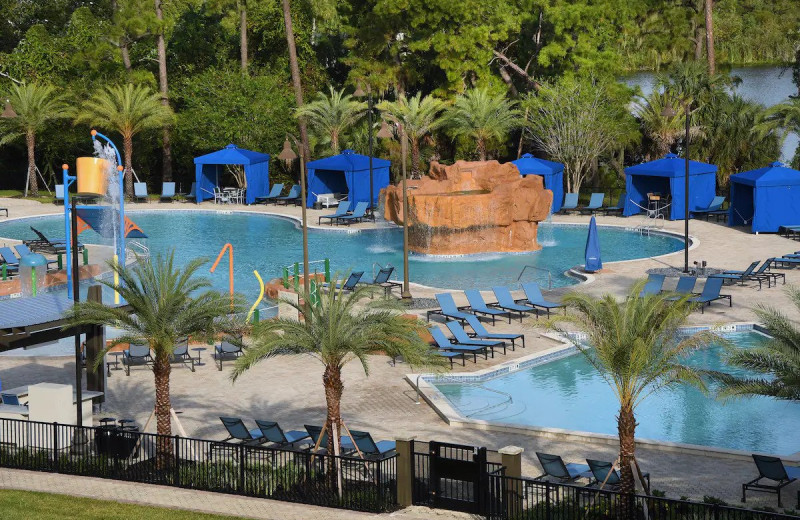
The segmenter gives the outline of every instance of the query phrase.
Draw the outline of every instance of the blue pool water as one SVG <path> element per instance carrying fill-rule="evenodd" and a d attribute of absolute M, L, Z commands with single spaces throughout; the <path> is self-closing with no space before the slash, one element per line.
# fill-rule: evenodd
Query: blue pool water
<path fill-rule="evenodd" d="M 616 435 L 616 417 L 618 402 L 607 383 L 580 352 L 560 359 L 477 383 L 452 383 L 432 382 L 463 415 L 473 419 Z M 790 454 L 800 451 L 800 404 L 763 397 L 752 397 L 723 401 L 715 400 L 713 390 L 707 395 L 692 387 L 682 386 L 661 390 L 645 399 L 636 409 L 637 426 L 636 435 L 640 438 L 780 454 Z M 722 363 L 723 346 L 713 346 L 692 354 L 685 363 L 692 366 L 741 374 L 745 373 Z M 765 341 L 766 337 L 754 331 L 725 334 L 736 347 L 747 348 Z"/>
<path fill-rule="evenodd" d="M 234 248 L 235 288 L 251 300 L 257 296 L 258 286 L 252 270 L 257 269 L 265 280 L 280 276 L 282 266 L 302 261 L 301 233 L 296 222 L 283 218 L 256 214 L 178 211 L 128 211 L 129 215 L 150 237 L 142 241 L 154 254 L 175 248 L 180 262 L 203 256 L 214 259 L 224 244 L 230 241 Z M 524 266 L 530 265 L 550 270 L 554 287 L 575 284 L 575 280 L 562 274 L 568 269 L 583 263 L 587 226 L 544 225 L 540 230 L 540 241 L 545 248 L 534 253 L 472 255 L 460 257 L 438 257 L 412 254 L 410 261 L 410 281 L 430 286 L 452 288 L 489 288 L 493 285 L 515 283 Z M 364 270 L 366 280 L 374 272 L 373 263 L 397 265 L 397 277 L 402 278 L 402 229 L 386 228 L 378 230 L 350 233 L 309 229 L 309 248 L 311 261 L 330 257 L 332 271 Z M 619 228 L 599 227 L 603 261 L 624 260 L 660 255 L 680 250 L 683 246 L 683 240 L 665 236 L 645 236 Z M 49 236 L 64 237 L 63 217 L 37 217 L 0 223 L 0 237 L 19 239 L 33 238 L 31 224 Z M 227 290 L 227 258 L 211 278 L 217 288 Z M 547 275 L 528 269 L 523 281 L 535 280 L 546 286 Z M 92 231 L 81 233 L 81 242 L 102 244 L 102 239 Z"/>

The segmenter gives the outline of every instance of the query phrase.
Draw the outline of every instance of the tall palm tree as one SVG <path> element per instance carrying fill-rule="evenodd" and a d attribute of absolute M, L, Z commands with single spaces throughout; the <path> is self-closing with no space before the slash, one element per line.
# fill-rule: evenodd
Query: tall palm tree
<path fill-rule="evenodd" d="M 610 293 L 600 297 L 574 292 L 565 296 L 564 303 L 577 312 L 565 318 L 587 333 L 589 347 L 578 346 L 581 351 L 600 373 L 617 396 L 620 406 L 617 418 L 620 452 L 621 492 L 634 493 L 635 485 L 632 464 L 635 460 L 635 432 L 636 426 L 635 409 L 647 396 L 662 388 L 680 383 L 689 383 L 704 389 L 704 384 L 698 372 L 679 363 L 687 354 L 712 340 L 709 333 L 701 333 L 687 337 L 680 335 L 679 330 L 692 310 L 685 298 L 675 301 L 670 301 L 670 295 L 662 294 L 639 297 L 645 282 L 636 283 L 623 301 L 619 302 Z"/>
<path fill-rule="evenodd" d="M 329 95 L 319 92 L 315 100 L 300 107 L 296 111 L 297 117 L 307 119 L 317 132 L 319 137 L 328 141 L 333 155 L 340 152 L 340 140 L 346 131 L 361 119 L 367 111 L 366 103 L 354 100 L 352 95 L 344 93 L 344 89 L 338 91 L 329 86 Z"/>
<path fill-rule="evenodd" d="M 385 118 L 397 123 L 402 123 L 411 145 L 412 178 L 419 178 L 420 162 L 420 142 L 424 137 L 442 126 L 444 119 L 440 116 L 446 106 L 445 102 L 429 95 L 422 98 L 421 92 L 417 94 L 409 99 L 405 94 L 401 94 L 395 102 L 384 101 L 378 104 L 377 108 L 382 112 Z"/>
<path fill-rule="evenodd" d="M 163 128 L 172 123 L 174 117 L 171 109 L 163 104 L 160 95 L 144 85 L 127 84 L 122 86 L 110 86 L 98 92 L 82 105 L 75 119 L 75 123 L 86 123 L 102 127 L 110 127 L 121 134 L 123 141 L 123 152 L 125 165 L 125 188 L 129 197 L 133 192 L 132 167 L 133 137 L 144 130 Z"/>
<path fill-rule="evenodd" d="M 303 97 L 303 89 L 300 76 L 299 63 L 296 47 L 291 11 L 289 0 L 282 0 L 282 8 L 286 33 L 287 45 L 292 82 L 296 103 L 298 108 L 304 106 Z M 305 160 L 311 160 L 310 147 L 305 117 L 299 117 L 298 125 L 304 153 Z"/>
<path fill-rule="evenodd" d="M 232 302 L 230 296 L 210 289 L 211 284 L 207 279 L 197 276 L 197 271 L 206 263 L 206 259 L 194 259 L 182 269 L 174 265 L 174 250 L 165 256 L 159 255 L 147 261 L 138 261 L 132 268 L 111 262 L 110 267 L 119 275 L 119 285 L 101 279 L 100 283 L 116 290 L 129 308 L 114 307 L 91 301 L 77 303 L 67 314 L 67 327 L 103 324 L 123 330 L 123 335 L 113 340 L 110 347 L 125 343 L 147 343 L 152 351 L 155 388 L 155 414 L 158 434 L 162 436 L 158 448 L 158 460 L 165 461 L 171 450 L 168 436 L 172 435 L 170 415 L 170 358 L 179 339 L 187 337 L 210 339 L 221 333 L 235 333 L 235 322 L 224 319 L 229 313 L 242 311 L 241 301 L 236 299 Z M 102 365 L 103 356 L 98 356 L 95 370 Z"/>
<path fill-rule="evenodd" d="M 724 397 L 756 395 L 768 396 L 783 400 L 800 401 L 800 331 L 795 320 L 775 308 L 762 306 L 755 311 L 760 321 L 772 338 L 763 345 L 746 349 L 732 349 L 727 356 L 726 364 L 761 374 L 759 376 L 739 377 L 728 374 L 715 374 L 715 379 L 721 383 L 720 395 Z M 800 289 L 791 286 L 786 292 L 795 306 L 800 311 Z"/>
<path fill-rule="evenodd" d="M 662 91 L 654 90 L 650 95 L 637 101 L 634 106 L 634 112 L 640 123 L 643 135 L 652 143 L 646 156 L 647 161 L 653 158 L 660 158 L 671 151 L 674 146 L 685 136 L 686 115 L 683 107 L 687 100 L 681 98 L 669 90 Z M 701 127 L 693 124 L 690 128 L 690 138 L 701 134 Z M 662 112 L 667 108 L 671 108 L 676 116 L 665 116 Z"/>
<path fill-rule="evenodd" d="M 13 84 L 5 97 L 16 113 L 16 117 L 0 119 L 0 145 L 6 144 L 21 137 L 25 137 L 28 159 L 28 187 L 32 196 L 38 196 L 38 176 L 36 171 L 35 156 L 36 134 L 45 128 L 49 122 L 70 117 L 70 109 L 65 97 L 56 91 L 55 87 L 46 84 L 32 83 Z"/>
<path fill-rule="evenodd" d="M 253 330 L 252 344 L 246 347 L 243 354 L 236 362 L 232 377 L 234 381 L 260 361 L 280 355 L 306 354 L 315 358 L 324 366 L 323 381 L 327 411 L 326 426 L 329 431 L 342 432 L 341 400 L 344 389 L 342 370 L 348 362 L 358 359 L 367 375 L 369 374 L 369 355 L 382 354 L 394 357 L 401 356 L 410 366 L 437 365 L 440 359 L 420 337 L 423 325 L 408 319 L 384 302 L 372 302 L 370 288 L 362 287 L 347 295 L 341 290 L 332 290 L 322 296 L 318 305 L 291 304 L 302 315 L 300 320 L 281 318 L 260 322 Z M 328 453 L 334 453 L 333 435 L 328 435 Z"/>
<path fill-rule="evenodd" d="M 485 88 L 474 88 L 457 97 L 454 103 L 448 111 L 448 123 L 454 137 L 465 136 L 474 139 L 480 161 L 486 161 L 488 148 L 495 143 L 504 141 L 508 136 L 509 132 L 519 126 L 521 122 L 521 113 L 516 107 L 516 103 L 508 100 L 503 94 L 492 94 Z"/>

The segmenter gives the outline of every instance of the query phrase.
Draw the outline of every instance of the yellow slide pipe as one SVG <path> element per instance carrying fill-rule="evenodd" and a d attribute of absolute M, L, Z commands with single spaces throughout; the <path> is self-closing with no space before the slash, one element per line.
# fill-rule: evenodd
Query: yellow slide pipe
<path fill-rule="evenodd" d="M 262 300 L 265 292 L 265 287 L 262 279 L 257 270 L 252 271 L 258 280 L 260 287 L 260 292 L 258 298 L 251 308 L 247 316 L 247 321 L 250 321 L 253 314 L 255 310 Z"/>
<path fill-rule="evenodd" d="M 118 271 L 114 268 L 114 286 L 117 287 L 119 286 L 119 276 Z M 115 305 L 120 305 L 120 295 L 115 289 L 114 294 L 114 301 Z M 118 255 L 114 255 L 113 260 L 115 267 L 118 265 Z"/>

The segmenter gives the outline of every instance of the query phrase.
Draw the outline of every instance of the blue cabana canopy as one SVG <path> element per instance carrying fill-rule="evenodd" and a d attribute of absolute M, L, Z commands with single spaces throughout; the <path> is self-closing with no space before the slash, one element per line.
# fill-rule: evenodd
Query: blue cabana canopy
<path fill-rule="evenodd" d="M 355 153 L 353 150 L 344 150 L 338 155 L 309 162 L 307 166 L 308 191 L 306 205 L 312 208 L 318 194 L 331 193 L 347 193 L 352 208 L 356 202 L 370 202 L 369 188 L 370 184 L 369 165 L 369 157 Z M 381 189 L 389 185 L 389 173 L 390 161 L 378 158 L 373 158 L 373 191 L 371 205 L 375 205 Z"/>
<path fill-rule="evenodd" d="M 553 201 L 551 209 L 552 213 L 558 212 L 561 208 L 564 194 L 563 187 L 563 175 L 564 165 L 559 163 L 534 157 L 532 154 L 526 153 L 521 158 L 511 162 L 516 165 L 523 177 L 529 174 L 543 176 L 545 188 L 553 191 Z"/>
<path fill-rule="evenodd" d="M 246 199 L 246 204 L 253 204 L 256 198 L 266 196 L 269 192 L 269 165 L 270 155 L 262 153 L 239 148 L 233 144 L 229 144 L 224 149 L 198 157 L 193 159 L 196 166 L 196 187 L 195 194 L 197 203 L 213 198 L 213 189 L 219 186 L 219 180 L 220 166 L 229 165 L 243 165 L 247 182 Z"/>
<path fill-rule="evenodd" d="M 752 232 L 778 232 L 780 226 L 800 225 L 800 171 L 789 168 L 777 161 L 766 167 L 730 176 L 731 188 L 731 201 L 728 221 L 730 226 L 751 224 Z"/>
<path fill-rule="evenodd" d="M 685 160 L 674 154 L 667 154 L 664 158 L 626 168 L 626 185 L 627 197 L 623 213 L 625 217 L 639 213 L 648 206 L 648 193 L 670 194 L 671 198 L 669 209 L 669 220 L 683 219 L 685 214 Z M 716 194 L 716 166 L 696 161 L 689 161 L 690 211 L 707 208 Z"/>

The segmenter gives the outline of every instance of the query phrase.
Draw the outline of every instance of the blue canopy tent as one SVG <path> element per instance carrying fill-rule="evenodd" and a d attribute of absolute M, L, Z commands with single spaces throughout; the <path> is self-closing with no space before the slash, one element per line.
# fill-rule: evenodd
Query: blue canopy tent
<path fill-rule="evenodd" d="M 239 148 L 233 144 L 229 144 L 224 149 L 194 158 L 194 162 L 196 166 L 196 183 L 195 194 L 197 203 L 213 198 L 213 189 L 219 186 L 220 166 L 229 165 L 243 165 L 247 184 L 246 197 L 246 204 L 253 204 L 256 198 L 266 196 L 269 192 L 269 165 L 270 155 L 262 153 Z"/>
<path fill-rule="evenodd" d="M 729 209 L 729 226 L 750 224 L 752 232 L 778 232 L 780 226 L 800 225 L 800 171 L 789 168 L 777 161 L 766 167 L 730 176 L 731 202 Z"/>
<path fill-rule="evenodd" d="M 369 160 L 368 156 L 358 154 L 351 150 L 343 150 L 341 154 L 309 162 L 307 168 L 308 191 L 307 196 L 307 207 L 313 207 L 317 194 L 332 193 L 347 193 L 352 208 L 358 202 L 370 202 L 369 187 L 370 187 Z M 389 173 L 390 161 L 378 158 L 373 158 L 373 191 L 371 205 L 375 206 L 380 190 L 389 185 Z"/>
<path fill-rule="evenodd" d="M 627 196 L 623 216 L 629 216 L 639 213 L 648 207 L 648 193 L 670 194 L 671 200 L 668 216 L 670 220 L 679 220 L 685 217 L 685 160 L 674 154 L 667 154 L 664 158 L 626 168 L 626 186 Z M 696 161 L 689 161 L 689 181 L 690 211 L 707 208 L 716 194 L 716 166 Z"/>
<path fill-rule="evenodd" d="M 551 213 L 557 213 L 561 208 L 564 196 L 563 183 L 563 176 L 564 164 L 537 158 L 527 152 L 521 158 L 511 162 L 516 165 L 522 176 L 533 174 L 543 176 L 545 188 L 553 191 L 553 201 L 551 209 Z"/>

